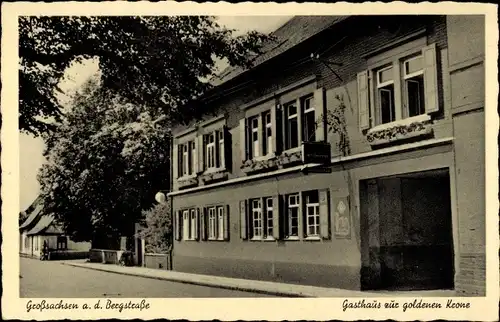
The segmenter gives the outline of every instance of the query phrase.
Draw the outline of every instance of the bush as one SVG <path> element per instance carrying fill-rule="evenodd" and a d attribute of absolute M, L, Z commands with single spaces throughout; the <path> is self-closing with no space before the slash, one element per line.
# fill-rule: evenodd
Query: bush
<path fill-rule="evenodd" d="M 145 239 L 145 252 L 150 253 L 169 253 L 172 244 L 171 240 L 172 236 L 172 217 L 169 199 L 166 202 L 156 205 L 151 209 L 143 212 L 144 218 L 145 216 L 144 228 L 141 232 L 141 237 Z"/>

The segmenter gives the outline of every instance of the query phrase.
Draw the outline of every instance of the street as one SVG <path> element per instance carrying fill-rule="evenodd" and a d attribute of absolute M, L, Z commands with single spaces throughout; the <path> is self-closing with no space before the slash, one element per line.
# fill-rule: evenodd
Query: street
<path fill-rule="evenodd" d="M 110 273 L 65 265 L 57 261 L 40 261 L 36 259 L 20 258 L 20 297 L 37 298 L 75 298 L 118 297 L 129 298 L 154 297 L 158 298 L 181 297 L 269 297 L 269 295 L 200 286 L 118 274 Z"/>

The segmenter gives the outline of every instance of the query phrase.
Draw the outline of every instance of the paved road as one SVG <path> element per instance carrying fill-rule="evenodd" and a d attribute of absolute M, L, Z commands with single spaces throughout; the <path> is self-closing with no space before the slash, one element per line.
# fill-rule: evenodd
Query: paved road
<path fill-rule="evenodd" d="M 214 288 L 152 279 L 111 273 L 69 266 L 56 261 L 41 261 L 34 259 L 20 258 L 20 296 L 34 298 L 40 297 L 71 298 L 121 297 L 128 298 L 153 297 L 159 298 L 192 297 L 266 297 L 266 295 L 253 293 Z"/>

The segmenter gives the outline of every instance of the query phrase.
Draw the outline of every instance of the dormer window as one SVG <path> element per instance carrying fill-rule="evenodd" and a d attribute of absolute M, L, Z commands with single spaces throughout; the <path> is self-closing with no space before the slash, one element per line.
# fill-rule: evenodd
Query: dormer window
<path fill-rule="evenodd" d="M 297 108 L 297 102 L 293 101 L 285 105 L 286 123 L 286 129 L 285 134 L 286 132 L 285 148 L 286 150 L 298 147 L 299 145 L 298 117 Z"/>

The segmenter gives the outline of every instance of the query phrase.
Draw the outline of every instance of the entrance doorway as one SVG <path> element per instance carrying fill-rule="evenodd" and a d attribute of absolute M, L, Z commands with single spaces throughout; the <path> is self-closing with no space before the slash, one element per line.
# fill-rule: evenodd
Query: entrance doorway
<path fill-rule="evenodd" d="M 363 289 L 409 290 L 436 289 L 453 289 L 454 264 L 451 212 L 450 182 L 448 170 L 436 170 L 360 181 L 361 226 L 362 262 L 361 283 Z"/>

